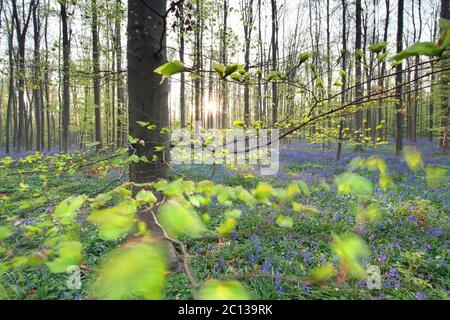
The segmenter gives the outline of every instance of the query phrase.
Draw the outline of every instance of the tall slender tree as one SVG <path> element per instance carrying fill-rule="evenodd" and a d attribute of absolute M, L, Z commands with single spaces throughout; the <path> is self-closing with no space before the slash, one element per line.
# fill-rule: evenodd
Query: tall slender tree
<path fill-rule="evenodd" d="M 396 144 L 395 153 L 398 156 L 401 152 L 403 148 L 403 119 L 404 115 L 403 104 L 402 85 L 401 87 L 403 76 L 402 78 L 403 69 L 401 61 L 396 67 L 395 90 L 395 97 L 396 101 L 395 106 L 395 140 Z M 397 35 L 397 54 L 403 50 L 403 31 L 404 9 L 404 0 L 399 0 L 398 3 Z"/>
<path fill-rule="evenodd" d="M 101 120 L 100 81 L 100 72 L 99 49 L 98 19 L 98 15 L 97 0 L 91 0 L 92 26 L 92 44 L 93 78 L 93 82 L 95 117 L 95 137 L 97 145 L 96 146 L 97 150 L 100 150 L 102 147 L 102 125 Z"/>

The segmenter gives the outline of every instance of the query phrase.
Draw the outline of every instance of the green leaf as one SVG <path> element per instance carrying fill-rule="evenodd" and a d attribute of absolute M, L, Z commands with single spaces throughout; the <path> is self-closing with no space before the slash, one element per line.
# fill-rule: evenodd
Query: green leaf
<path fill-rule="evenodd" d="M 217 232 L 221 235 L 226 236 L 230 234 L 234 231 L 237 225 L 237 223 L 236 219 L 232 218 L 226 218 L 224 222 L 218 227 L 217 228 Z"/>
<path fill-rule="evenodd" d="M 431 187 L 438 187 L 444 183 L 446 179 L 447 175 L 447 169 L 441 167 L 435 166 L 428 166 L 425 168 L 426 178 L 427 184 Z"/>
<path fill-rule="evenodd" d="M 364 57 L 364 51 L 360 49 L 358 50 L 357 50 L 355 54 L 357 59 L 360 60 Z"/>
<path fill-rule="evenodd" d="M 273 191 L 272 186 L 266 183 L 261 183 L 263 182 L 259 183 L 255 190 L 253 190 L 253 194 L 257 200 L 263 202 L 269 199 L 272 195 Z"/>
<path fill-rule="evenodd" d="M 423 55 L 431 57 L 437 56 L 441 56 L 445 48 L 437 47 L 435 43 L 431 42 L 416 42 L 416 43 L 397 54 L 391 59 L 398 62 L 410 57 L 419 55 Z"/>
<path fill-rule="evenodd" d="M 388 43 L 386 42 L 378 42 L 380 43 L 375 43 L 371 45 L 368 47 L 369 51 L 373 52 L 374 53 L 380 53 L 386 48 Z"/>
<path fill-rule="evenodd" d="M 11 235 L 12 235 L 12 232 L 8 227 L 4 226 L 0 226 L 0 241 L 2 241 L 7 238 Z"/>
<path fill-rule="evenodd" d="M 368 195 L 372 194 L 372 185 L 370 181 L 363 177 L 357 174 L 351 172 L 347 172 L 335 177 L 335 182 L 337 186 L 338 193 L 343 194 L 364 195 Z"/>
<path fill-rule="evenodd" d="M 323 282 L 327 280 L 333 276 L 335 272 L 333 266 L 329 264 L 327 264 L 317 267 L 312 271 L 311 276 L 315 281 L 319 282 Z"/>
<path fill-rule="evenodd" d="M 8 237 L 12 234 L 12 231 L 6 226 L 0 226 L 0 241 L 2 241 Z"/>
<path fill-rule="evenodd" d="M 282 215 L 279 215 L 275 221 L 278 226 L 282 228 L 292 228 L 294 223 L 293 224 L 293 220 L 291 217 Z"/>
<path fill-rule="evenodd" d="M 66 224 L 70 224 L 74 221 L 73 220 L 76 215 L 76 210 L 77 210 L 82 206 L 86 199 L 86 196 L 82 195 L 80 196 L 74 197 L 70 197 L 64 200 L 55 208 L 54 215 L 56 217 L 61 218 L 61 223 Z"/>
<path fill-rule="evenodd" d="M 135 213 L 137 209 L 135 204 L 130 201 L 125 201 L 114 207 L 98 210 L 94 210 L 87 219 L 90 222 L 98 226 L 99 230 L 99 238 L 106 240 L 115 240 L 131 230 L 135 224 Z"/>
<path fill-rule="evenodd" d="M 311 52 L 305 52 L 300 54 L 300 64 L 302 64 L 308 60 L 313 56 L 313 53 Z"/>
<path fill-rule="evenodd" d="M 140 121 L 136 121 L 136 123 L 140 125 L 142 127 L 148 126 L 149 124 L 149 122 Z"/>
<path fill-rule="evenodd" d="M 353 234 L 348 234 L 341 237 L 333 234 L 333 239 L 332 248 L 340 260 L 341 271 L 353 277 L 358 278 L 362 278 L 365 276 L 365 272 L 363 268 L 360 264 L 360 259 L 370 256 L 370 251 L 368 248 L 366 243 L 359 237 Z"/>
<path fill-rule="evenodd" d="M 155 196 L 151 191 L 145 190 L 140 190 L 136 196 L 136 200 L 143 204 L 153 204 L 157 202 L 157 198 Z"/>
<path fill-rule="evenodd" d="M 67 268 L 71 266 L 79 266 L 82 260 L 82 244 L 77 241 L 70 241 L 66 242 L 62 242 L 59 249 L 59 254 L 57 258 L 50 262 L 46 263 L 52 273 L 62 273 L 67 272 Z"/>
<path fill-rule="evenodd" d="M 217 63 L 213 63 L 213 65 L 212 66 L 215 71 L 222 77 L 224 76 L 226 68 L 225 66 Z"/>
<path fill-rule="evenodd" d="M 409 168 L 415 172 L 416 172 L 422 169 L 424 165 L 423 162 L 420 152 L 419 152 L 414 148 L 407 146 L 404 149 L 404 156 L 406 161 Z"/>
<path fill-rule="evenodd" d="M 116 250 L 103 259 L 100 265 L 99 270 L 91 287 L 91 295 L 95 298 L 108 300 L 131 299 L 161 299 L 165 281 L 165 274 L 167 270 L 164 250 L 160 244 L 153 242 L 149 243 L 134 243 L 128 244 Z"/>
<path fill-rule="evenodd" d="M 187 201 L 180 200 L 180 201 L 171 200 L 160 207 L 158 213 L 158 220 L 170 236 L 176 237 L 181 234 L 187 235 L 193 237 L 197 237 L 203 234 L 207 230 L 200 218 L 196 213 L 189 209 Z"/>
<path fill-rule="evenodd" d="M 154 72 L 163 76 L 163 80 L 176 74 L 185 71 L 185 67 L 183 62 L 176 60 L 174 60 L 163 65 L 154 70 Z"/>
<path fill-rule="evenodd" d="M 238 72 L 238 73 L 243 70 L 244 70 L 244 65 L 239 64 L 235 63 L 234 63 L 226 66 L 224 72 L 223 77 L 226 77 L 233 74 L 233 73 Z"/>
<path fill-rule="evenodd" d="M 239 219 L 240 215 L 241 217 L 242 212 L 238 209 L 235 209 L 231 210 L 227 210 L 225 213 L 225 217 L 228 218 Z"/>
<path fill-rule="evenodd" d="M 159 181 L 155 186 L 157 190 L 158 191 L 162 191 L 166 196 L 170 197 L 174 197 L 181 196 L 184 192 L 188 193 L 193 191 L 194 187 L 195 187 L 193 183 L 189 181 L 185 181 L 182 179 L 178 179 L 170 183 L 164 180 Z"/>
<path fill-rule="evenodd" d="M 203 284 L 199 290 L 197 298 L 200 300 L 249 300 L 250 298 L 247 292 L 243 286 L 237 281 L 227 280 L 229 281 L 209 280 Z"/>

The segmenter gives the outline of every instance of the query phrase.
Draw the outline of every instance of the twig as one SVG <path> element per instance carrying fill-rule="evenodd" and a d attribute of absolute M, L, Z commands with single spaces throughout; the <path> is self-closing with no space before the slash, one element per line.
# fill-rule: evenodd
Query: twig
<path fill-rule="evenodd" d="M 179 246 L 181 250 L 183 257 L 183 268 L 187 276 L 192 287 L 195 289 L 199 288 L 199 285 L 197 281 L 193 275 L 190 269 L 188 258 L 188 253 L 186 248 L 184 244 L 180 241 L 174 239 L 169 236 L 164 228 L 158 221 L 156 215 L 152 209 L 150 208 L 149 210 L 151 213 L 153 217 L 155 223 L 162 231 L 165 239 Z M 156 206 L 157 206 L 165 202 L 165 196 L 162 201 L 155 205 Z"/>

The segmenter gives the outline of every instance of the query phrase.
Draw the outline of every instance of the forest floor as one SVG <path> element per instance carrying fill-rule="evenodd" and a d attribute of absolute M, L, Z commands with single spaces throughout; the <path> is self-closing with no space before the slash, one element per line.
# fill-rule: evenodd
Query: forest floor
<path fill-rule="evenodd" d="M 219 167 L 204 166 L 174 167 L 174 178 L 181 174 L 187 179 L 197 181 L 212 178 L 215 182 L 232 186 L 241 185 L 246 188 L 254 188 L 262 179 L 275 186 L 286 186 L 290 181 L 301 179 L 309 185 L 313 192 L 300 196 L 298 202 L 317 208 L 309 214 L 299 214 L 296 218 L 298 222 L 289 230 L 278 228 L 274 225 L 275 216 L 269 207 L 259 206 L 254 208 L 240 207 L 242 214 L 236 230 L 228 240 L 207 239 L 187 240 L 193 272 L 198 279 L 225 279 L 240 278 L 254 299 L 447 299 L 450 294 L 450 184 L 432 188 L 426 185 L 425 174 L 421 171 L 415 173 L 409 169 L 403 157 L 393 157 L 392 145 L 385 145 L 356 154 L 348 147 L 344 148 L 343 157 L 338 163 L 335 159 L 335 149 L 304 143 L 290 143 L 281 146 L 281 170 L 274 177 L 261 177 L 251 172 L 232 171 Z M 57 157 L 45 166 L 31 156 L 28 161 L 0 167 L 0 226 L 13 221 L 14 233 L 5 240 L 14 249 L 0 254 L 0 262 L 32 253 L 45 248 L 45 234 L 37 227 L 56 204 L 69 196 L 81 194 L 96 194 L 120 185 L 120 181 L 125 179 L 123 164 L 117 158 L 81 167 L 101 157 L 76 153 L 69 156 Z M 98 237 L 95 227 L 81 220 L 82 228 L 80 239 L 83 245 L 82 289 L 66 289 L 67 274 L 52 274 L 45 265 L 33 266 L 17 263 L 17 267 L 0 274 L 0 295 L 12 299 L 87 299 L 86 285 L 100 258 L 116 246 L 119 241 L 106 242 Z M 313 189 L 322 181 L 332 183 L 334 176 L 345 171 L 350 160 L 358 156 L 366 158 L 375 154 L 384 159 L 397 189 L 386 192 L 375 186 L 371 201 L 377 205 L 382 213 L 380 221 L 355 230 L 354 202 L 348 197 L 336 194 L 335 190 Z M 281 280 L 286 276 L 305 277 L 318 265 L 336 264 L 336 258 L 330 248 L 333 233 L 341 234 L 355 231 L 366 241 L 372 253 L 365 264 L 378 266 L 381 271 L 382 289 L 368 289 L 366 281 L 353 280 L 315 284 Z M 167 278 L 165 299 L 192 299 L 192 292 L 185 274 L 181 273 Z M 426 165 L 434 165 L 450 169 L 450 155 L 437 149 L 434 143 L 423 142 L 416 145 Z M 223 207 L 213 202 L 207 209 L 214 222 L 223 212 Z M 241 274 L 270 273 L 272 278 L 241 278 Z M 375 183 L 378 179 L 373 172 L 363 171 L 362 175 Z"/>

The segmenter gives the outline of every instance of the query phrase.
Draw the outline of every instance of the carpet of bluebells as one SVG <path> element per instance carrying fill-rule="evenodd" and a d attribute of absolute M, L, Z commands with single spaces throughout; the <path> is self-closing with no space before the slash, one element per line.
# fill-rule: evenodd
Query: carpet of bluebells
<path fill-rule="evenodd" d="M 331 183 L 335 175 L 342 173 L 353 158 L 377 155 L 387 163 L 391 177 L 398 188 L 386 192 L 377 187 L 377 176 L 370 172 L 360 173 L 373 182 L 374 192 L 372 201 L 376 203 L 382 213 L 381 219 L 374 224 L 355 230 L 355 217 L 354 210 L 347 196 L 337 196 L 335 192 L 318 191 L 301 197 L 301 203 L 315 206 L 321 214 L 301 216 L 301 222 L 288 231 L 273 227 L 275 216 L 269 211 L 257 211 L 241 208 L 244 212 L 241 222 L 228 243 L 194 242 L 194 251 L 196 258 L 193 263 L 197 272 L 206 278 L 233 278 L 233 274 L 239 271 L 271 273 L 275 275 L 307 276 L 315 267 L 329 263 L 336 265 L 335 258 L 329 248 L 332 233 L 356 232 L 365 240 L 371 251 L 371 257 L 364 263 L 380 267 L 381 289 L 369 289 L 365 280 L 361 281 L 351 280 L 342 284 L 313 285 L 299 284 L 273 279 L 255 279 L 245 280 L 255 297 L 265 299 L 447 299 L 450 293 L 450 205 L 450 187 L 448 183 L 435 189 L 427 186 L 423 173 L 414 173 L 407 165 L 404 158 L 394 156 L 392 146 L 386 145 L 356 153 L 350 148 L 345 148 L 340 161 L 336 161 L 336 149 L 304 143 L 282 145 L 280 154 L 281 168 L 277 176 L 261 178 L 249 173 L 231 173 L 225 170 L 216 169 L 212 178 L 217 182 L 230 185 L 240 184 L 251 188 L 263 179 L 276 186 L 283 186 L 296 179 L 301 179 L 311 186 L 323 181 Z M 425 164 L 450 168 L 449 154 L 437 149 L 435 143 L 424 142 L 417 145 Z M 195 166 L 181 172 L 192 179 L 203 179 L 211 174 L 211 168 Z M 184 298 L 178 292 L 174 289 L 174 296 Z"/>
<path fill-rule="evenodd" d="M 377 155 L 387 163 L 390 175 L 397 186 L 395 190 L 383 191 L 378 186 L 376 173 L 368 171 L 358 172 L 373 182 L 374 191 L 371 202 L 376 203 L 382 217 L 375 223 L 356 229 L 354 206 L 349 196 L 337 195 L 334 189 L 324 190 L 319 188 L 308 195 L 302 195 L 298 202 L 318 208 L 315 213 L 300 215 L 300 222 L 289 229 L 277 228 L 274 222 L 276 217 L 269 207 L 260 206 L 256 208 L 238 207 L 242 212 L 239 224 L 229 239 L 184 239 L 192 258 L 192 269 L 198 279 L 233 279 L 242 274 L 263 273 L 273 276 L 265 278 L 239 278 L 254 299 L 448 299 L 450 292 L 450 220 L 450 187 L 449 183 L 433 188 L 428 186 L 423 172 L 414 173 L 407 165 L 403 157 L 394 157 L 392 145 L 384 145 L 357 153 L 349 147 L 344 148 L 341 160 L 336 162 L 336 147 L 299 143 L 281 145 L 281 168 L 276 176 L 262 177 L 249 170 L 231 170 L 216 166 L 176 166 L 172 173 L 196 181 L 212 178 L 215 182 L 231 186 L 240 185 L 251 189 L 263 180 L 274 186 L 285 186 L 291 181 L 301 179 L 313 188 L 324 181 L 331 184 L 335 176 L 344 172 L 352 158 Z M 306 277 L 318 266 L 330 264 L 337 267 L 338 262 L 330 247 L 333 234 L 344 234 L 348 232 L 357 233 L 369 246 L 371 254 L 363 263 L 380 269 L 381 288 L 372 290 L 365 280 L 352 280 L 315 284 L 283 280 L 282 276 Z M 73 291 L 66 288 L 66 275 L 52 275 L 43 267 L 38 270 L 25 268 L 22 273 L 5 273 L 1 280 L 14 287 L 13 298 L 28 299 L 86 299 L 85 288 Z M 116 183 L 119 170 L 117 168 L 104 175 L 75 173 L 67 177 L 63 174 L 48 181 L 52 202 L 56 203 L 69 195 L 100 192 Z M 48 208 L 45 204 L 36 204 L 36 208 L 30 212 L 20 207 L 29 200 L 23 193 L 15 197 L 13 192 L 22 181 L 20 177 L 2 175 L 6 178 L 0 185 L 0 194 L 7 194 L 14 202 L 0 203 L 0 223 L 2 211 L 25 213 L 22 225 L 31 227 Z M 89 278 L 89 269 L 95 267 L 97 260 L 115 246 L 96 237 L 94 228 L 86 226 L 87 234 L 82 240 L 85 248 L 85 262 L 87 271 L 83 271 L 83 281 Z M 192 293 L 185 273 L 179 273 L 168 278 L 165 293 L 166 299 L 192 299 Z M 422 142 L 416 145 L 426 165 L 435 165 L 450 169 L 450 155 L 435 147 L 435 143 Z M 16 242 L 17 254 L 25 253 L 39 245 L 21 239 Z M 218 219 L 224 208 L 213 202 L 207 209 L 212 219 Z M 27 182 L 30 186 L 39 183 L 39 177 L 30 176 Z"/>

